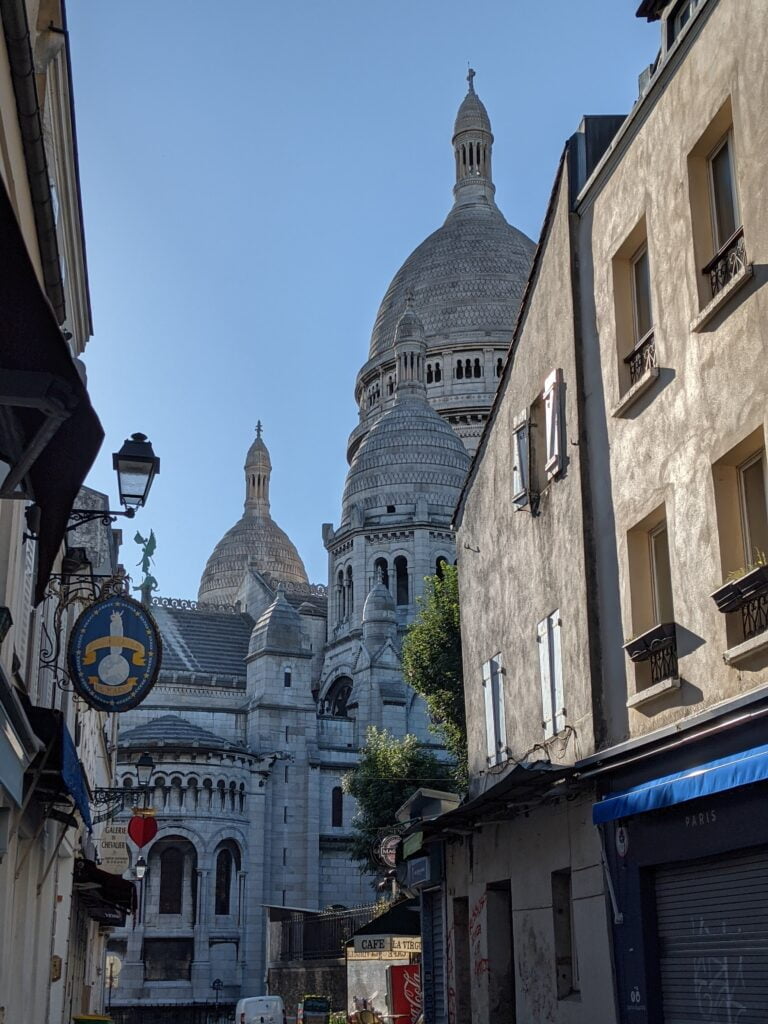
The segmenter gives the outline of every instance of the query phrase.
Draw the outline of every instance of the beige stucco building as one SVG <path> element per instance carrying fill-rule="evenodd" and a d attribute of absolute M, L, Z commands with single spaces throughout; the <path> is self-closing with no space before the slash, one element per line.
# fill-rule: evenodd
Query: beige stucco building
<path fill-rule="evenodd" d="M 89 789 L 110 784 L 114 761 L 115 719 L 76 701 L 65 671 L 66 640 L 82 602 L 60 605 L 63 584 L 95 575 L 115 570 L 117 536 L 103 523 L 65 533 L 72 504 L 107 509 L 106 496 L 80 488 L 104 435 L 89 400 L 79 359 L 92 332 L 80 202 L 65 10 L 61 0 L 9 0 L 0 5 L 0 441 L 0 1021 L 58 1022 L 101 1008 L 105 943 L 110 921 L 125 919 L 123 913 L 101 901 L 104 880 L 95 863 L 101 824 L 90 831 Z M 133 887 L 119 879 L 115 887 L 129 901 Z"/>
<path fill-rule="evenodd" d="M 587 118 L 565 146 L 515 337 L 456 515 L 471 772 L 470 800 L 425 830 L 443 844 L 443 870 L 432 875 L 446 930 L 445 1000 L 432 1019 L 484 1022 L 494 1019 L 609 1022 L 762 1020 L 768 1000 L 762 951 L 768 934 L 768 826 L 763 812 L 768 764 L 763 722 L 768 710 L 768 603 L 765 441 L 766 418 L 765 179 L 768 5 L 730 0 L 644 1 L 637 14 L 660 24 L 661 52 L 640 79 L 640 96 L 628 117 Z"/>

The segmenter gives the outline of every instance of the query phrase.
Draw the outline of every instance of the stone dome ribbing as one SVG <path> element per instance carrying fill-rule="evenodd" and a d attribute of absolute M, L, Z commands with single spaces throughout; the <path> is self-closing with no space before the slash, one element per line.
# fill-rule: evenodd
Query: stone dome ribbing
<path fill-rule="evenodd" d="M 431 407 L 423 397 L 416 395 L 398 401 L 373 425 L 355 453 L 347 475 L 342 502 L 342 524 L 350 521 L 353 505 L 359 505 L 366 515 L 378 510 L 385 514 L 387 505 L 394 505 L 398 512 L 413 511 L 418 499 L 425 500 L 431 517 L 450 521 L 469 467 L 470 458 L 462 442 L 453 430 Z"/>
<path fill-rule="evenodd" d="M 489 116 L 484 105 L 472 87 L 460 105 L 454 125 L 454 137 L 465 131 L 483 131 L 491 134 L 491 125 Z"/>
<path fill-rule="evenodd" d="M 454 207 L 444 224 L 415 249 L 395 275 L 380 305 L 371 336 L 369 358 L 375 358 L 390 349 L 395 328 L 409 289 L 413 295 L 413 303 L 424 326 L 427 349 L 440 349 L 447 342 L 464 340 L 479 327 L 495 336 L 510 337 L 527 279 L 535 245 L 524 233 L 509 225 L 496 205 L 479 203 Z"/>

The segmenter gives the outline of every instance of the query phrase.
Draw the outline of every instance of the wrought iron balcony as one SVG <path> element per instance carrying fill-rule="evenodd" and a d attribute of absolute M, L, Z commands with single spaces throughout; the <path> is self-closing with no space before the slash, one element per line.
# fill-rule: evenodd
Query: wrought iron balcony
<path fill-rule="evenodd" d="M 657 359 L 654 332 L 652 328 L 640 339 L 624 361 L 629 366 L 630 380 L 630 386 L 634 385 L 652 369 L 657 366 Z"/>
<path fill-rule="evenodd" d="M 702 268 L 702 273 L 709 276 L 713 298 L 732 280 L 747 268 L 747 260 L 743 227 L 739 227 L 718 251 L 710 262 Z"/>
<path fill-rule="evenodd" d="M 625 651 L 633 662 L 650 661 L 651 685 L 678 676 L 678 667 L 676 647 L 675 623 L 664 623 L 655 626 L 624 644 Z"/>
<path fill-rule="evenodd" d="M 713 593 L 712 597 L 720 611 L 724 614 L 737 611 L 741 613 L 745 641 L 768 630 L 768 566 L 760 565 L 734 579 L 730 579 Z"/>

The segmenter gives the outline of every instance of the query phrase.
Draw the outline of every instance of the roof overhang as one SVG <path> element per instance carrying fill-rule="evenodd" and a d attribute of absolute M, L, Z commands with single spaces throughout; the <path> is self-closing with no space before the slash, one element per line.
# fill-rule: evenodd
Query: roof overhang
<path fill-rule="evenodd" d="M 489 791 L 433 820 L 419 825 L 425 839 L 442 837 L 471 832 L 475 827 L 503 820 L 510 820 L 517 814 L 547 802 L 553 802 L 570 794 L 578 784 L 574 781 L 575 767 L 568 765 L 558 765 L 544 760 L 518 763 Z"/>
<path fill-rule="evenodd" d="M 644 17 L 649 21 L 654 21 L 659 19 L 664 9 L 671 0 L 643 0 L 636 12 L 636 17 Z"/>
<path fill-rule="evenodd" d="M 104 433 L 49 303 L 40 286 L 4 183 L 0 181 L 0 456 L 9 468 L 0 486 L 0 497 L 35 501 L 40 509 L 40 524 L 37 537 L 37 573 L 34 602 L 42 600 L 55 558 L 63 541 L 71 508 L 103 441 Z"/>

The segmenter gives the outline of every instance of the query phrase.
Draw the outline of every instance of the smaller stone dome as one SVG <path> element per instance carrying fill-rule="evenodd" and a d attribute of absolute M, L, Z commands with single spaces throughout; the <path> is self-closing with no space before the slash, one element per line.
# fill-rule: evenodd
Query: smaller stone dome
<path fill-rule="evenodd" d="M 364 605 L 362 621 L 363 641 L 371 651 L 382 646 L 389 639 L 395 639 L 397 627 L 396 608 L 394 600 L 389 590 L 384 584 L 379 571 L 378 577 L 368 594 Z"/>
<path fill-rule="evenodd" d="M 269 452 L 261 436 L 262 428 L 260 420 L 257 426 L 257 436 L 248 451 L 244 468 L 246 491 L 244 514 L 216 545 L 204 569 L 198 593 L 198 601 L 203 604 L 234 604 L 250 567 L 277 580 L 290 584 L 308 585 L 308 579 L 303 563 L 294 545 L 286 534 L 273 520 L 270 513 L 269 490 L 272 465 Z"/>
<path fill-rule="evenodd" d="M 302 650 L 301 622 L 299 614 L 286 599 L 283 586 L 279 583 L 275 600 L 262 614 L 253 629 L 249 644 L 249 655 L 268 650 L 273 652 L 290 653 Z"/>

